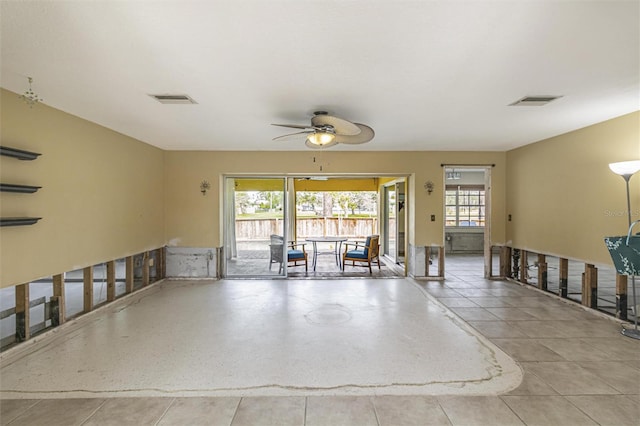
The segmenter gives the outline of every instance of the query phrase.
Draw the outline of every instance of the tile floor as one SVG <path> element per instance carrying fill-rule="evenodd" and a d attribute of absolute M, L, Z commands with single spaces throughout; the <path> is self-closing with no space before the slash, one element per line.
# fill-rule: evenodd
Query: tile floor
<path fill-rule="evenodd" d="M 394 425 L 432 424 L 451 425 L 640 425 L 640 342 L 620 335 L 620 324 L 600 314 L 588 311 L 577 305 L 511 282 L 490 281 L 479 278 L 475 266 L 447 265 L 447 280 L 443 282 L 419 282 L 424 290 L 516 360 L 525 373 L 522 382 L 516 389 L 497 395 L 385 395 L 372 391 L 370 395 L 339 395 L 196 397 L 5 399 L 0 402 L 0 424 L 5 425 L 148 425 Z"/>

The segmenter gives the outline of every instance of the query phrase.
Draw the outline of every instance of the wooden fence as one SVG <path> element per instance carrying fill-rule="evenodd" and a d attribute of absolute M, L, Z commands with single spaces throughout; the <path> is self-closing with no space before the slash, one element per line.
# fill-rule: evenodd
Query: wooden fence
<path fill-rule="evenodd" d="M 376 233 L 378 228 L 377 218 L 336 218 L 332 217 L 328 218 L 318 218 L 296 218 L 297 238 L 301 239 L 312 236 L 344 236 L 352 238 L 360 238 Z M 271 234 L 282 234 L 283 219 L 240 219 L 236 221 L 236 239 L 240 241 L 253 240 L 268 240 Z"/>

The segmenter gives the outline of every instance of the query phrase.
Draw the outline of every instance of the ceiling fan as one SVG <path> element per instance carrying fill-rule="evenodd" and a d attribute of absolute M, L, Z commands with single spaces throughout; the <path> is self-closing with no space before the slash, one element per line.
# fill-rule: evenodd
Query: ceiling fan
<path fill-rule="evenodd" d="M 363 124 L 357 123 L 353 123 L 344 119 L 328 115 L 327 111 L 316 111 L 311 119 L 311 125 L 279 124 L 273 124 L 271 125 L 298 129 L 302 129 L 302 131 L 277 137 L 272 140 L 299 139 L 305 135 L 305 145 L 310 148 L 315 149 L 326 148 L 340 143 L 347 144 L 360 144 L 368 142 L 372 140 L 375 134 L 372 128 Z"/>

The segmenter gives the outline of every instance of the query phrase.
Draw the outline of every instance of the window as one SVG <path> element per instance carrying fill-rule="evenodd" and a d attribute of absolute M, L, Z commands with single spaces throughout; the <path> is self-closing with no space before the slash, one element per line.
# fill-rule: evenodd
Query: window
<path fill-rule="evenodd" d="M 446 188 L 445 213 L 445 225 L 452 227 L 484 227 L 485 223 L 485 194 L 484 187 L 480 186 L 448 186 Z"/>

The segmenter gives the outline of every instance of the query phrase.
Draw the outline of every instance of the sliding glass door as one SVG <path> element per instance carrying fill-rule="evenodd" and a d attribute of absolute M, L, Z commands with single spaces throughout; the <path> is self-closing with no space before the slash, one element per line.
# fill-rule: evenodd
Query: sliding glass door
<path fill-rule="evenodd" d="M 225 177 L 224 236 L 225 276 L 231 278 L 285 277 L 286 271 L 286 262 L 283 262 L 285 250 L 283 242 L 287 240 L 284 224 L 287 222 L 286 178 L 269 178 Z"/>
<path fill-rule="evenodd" d="M 405 261 L 405 247 L 406 243 L 405 239 L 406 225 L 406 208 L 407 202 L 405 180 L 401 179 L 389 184 L 383 187 L 383 195 L 384 197 L 382 210 L 383 216 L 382 228 L 383 232 L 383 254 L 394 263 L 402 265 Z"/>

